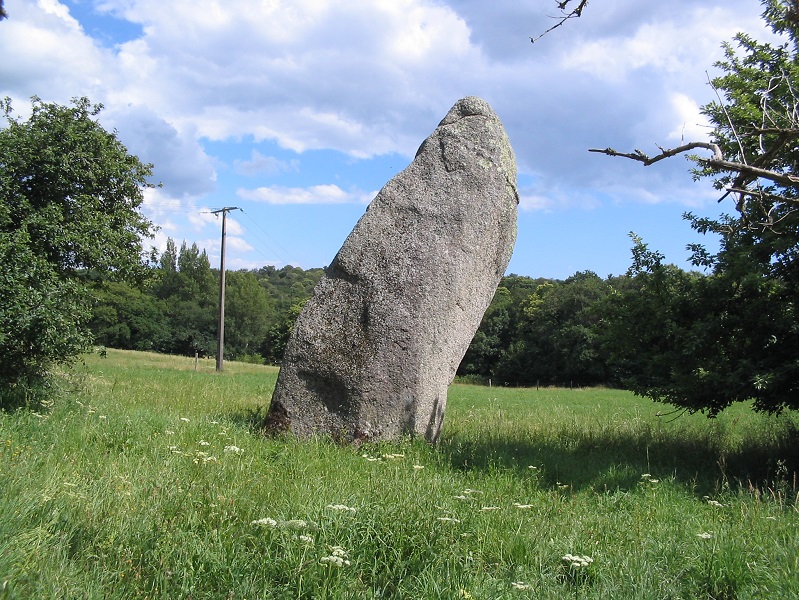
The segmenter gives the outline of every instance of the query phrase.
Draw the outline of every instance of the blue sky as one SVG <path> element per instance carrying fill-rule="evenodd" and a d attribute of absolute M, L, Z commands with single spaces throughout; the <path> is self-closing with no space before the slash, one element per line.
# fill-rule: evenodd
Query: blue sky
<path fill-rule="evenodd" d="M 162 249 L 167 237 L 205 247 L 214 266 L 218 265 L 221 223 L 210 211 L 226 206 L 241 207 L 228 220 L 227 266 L 232 269 L 289 264 L 306 268 L 327 266 L 380 187 L 410 163 L 417 148 L 459 98 L 474 94 L 488 101 L 504 123 L 518 159 L 520 197 L 518 239 L 508 271 L 533 277 L 563 278 L 589 269 L 602 276 L 624 273 L 630 264 L 630 230 L 677 265 L 687 267 L 686 243 L 704 241 L 680 216 L 686 211 L 712 216 L 733 207 L 716 203 L 719 195 L 707 182 L 692 182 L 687 161 L 679 157 L 647 168 L 627 160 L 588 153 L 588 147 L 640 148 L 649 154 L 684 141 L 707 140 L 707 126 L 697 107 L 715 98 L 706 78 L 722 55 L 721 43 L 741 30 L 766 39 L 759 0 L 648 1 L 604 0 L 591 3 L 583 15 L 531 45 L 529 38 L 548 28 L 557 12 L 554 0 L 248 0 L 5 0 L 9 19 L 0 23 L 0 96 L 10 96 L 18 113 L 25 114 L 31 96 L 65 104 L 78 95 L 106 105 L 100 119 L 136 156 L 155 165 L 154 180 L 164 185 L 148 192 L 144 211 L 161 228 L 152 243 Z"/>

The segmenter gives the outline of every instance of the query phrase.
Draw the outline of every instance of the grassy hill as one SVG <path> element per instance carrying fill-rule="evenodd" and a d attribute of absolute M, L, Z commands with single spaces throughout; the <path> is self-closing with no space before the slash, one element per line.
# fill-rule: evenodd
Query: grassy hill
<path fill-rule="evenodd" d="M 254 425 L 266 409 L 278 373 L 276 368 L 228 362 L 223 373 L 214 373 L 214 362 L 110 350 L 106 359 L 93 354 L 65 377 L 72 389 L 48 411 L 0 414 L 0 598 L 714 598 L 799 597 L 799 484 L 796 480 L 799 429 L 795 415 L 764 417 L 741 405 L 711 421 L 699 415 L 658 415 L 670 409 L 616 390 L 512 389 L 452 385 L 442 441 L 435 447 L 418 440 L 341 447 L 322 439 L 307 443 L 263 437 Z"/>

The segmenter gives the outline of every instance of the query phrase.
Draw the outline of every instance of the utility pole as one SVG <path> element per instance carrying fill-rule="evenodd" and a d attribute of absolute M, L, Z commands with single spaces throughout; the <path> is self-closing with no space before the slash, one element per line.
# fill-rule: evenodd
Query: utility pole
<path fill-rule="evenodd" d="M 221 372 L 223 368 L 224 334 L 225 304 L 225 274 L 226 270 L 225 263 L 226 216 L 229 211 L 240 209 L 237 207 L 225 207 L 215 211 L 211 211 L 214 215 L 222 214 L 221 260 L 220 269 L 220 290 L 219 311 L 218 334 L 218 342 L 216 362 L 216 371 Z"/>

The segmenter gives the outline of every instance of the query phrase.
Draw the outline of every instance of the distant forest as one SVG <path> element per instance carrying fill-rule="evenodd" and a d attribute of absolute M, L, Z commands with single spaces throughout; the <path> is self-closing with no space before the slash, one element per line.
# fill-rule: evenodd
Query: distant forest
<path fill-rule="evenodd" d="M 579 272 L 565 280 L 537 279 L 512 274 L 504 277 L 456 374 L 468 381 L 510 386 L 623 384 L 624 369 L 611 350 L 615 333 L 611 322 L 623 322 L 616 299 L 642 296 L 636 292 L 642 281 L 634 275 L 602 278 L 591 272 Z M 164 253 L 152 261 L 150 274 L 139 286 L 121 282 L 97 282 L 93 284 L 95 302 L 90 325 L 97 344 L 115 348 L 154 351 L 163 353 L 208 356 L 216 352 L 219 288 L 219 270 L 211 268 L 206 252 L 184 242 L 179 249 L 171 238 Z M 266 266 L 256 270 L 229 271 L 226 275 L 226 314 L 225 359 L 279 365 L 295 319 L 325 270 L 320 268 L 306 270 L 291 266 Z"/>

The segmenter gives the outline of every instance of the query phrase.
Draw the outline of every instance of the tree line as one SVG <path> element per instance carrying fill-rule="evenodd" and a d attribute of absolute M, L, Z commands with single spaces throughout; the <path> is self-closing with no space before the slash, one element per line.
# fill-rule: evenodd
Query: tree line
<path fill-rule="evenodd" d="M 218 324 L 219 290 L 219 270 L 211 268 L 206 252 L 194 244 L 190 246 L 183 242 L 180 247 L 170 238 L 163 253 L 151 261 L 149 275 L 139 285 L 134 282 L 98 280 L 91 282 L 91 273 L 86 273 L 94 298 L 92 316 L 88 324 L 96 344 L 122 349 L 143 350 L 174 354 L 206 356 L 215 354 Z M 256 270 L 230 271 L 226 273 L 225 317 L 225 358 L 265 363 L 279 363 L 296 316 L 323 273 L 323 269 L 303 269 L 290 266 L 279 268 L 266 266 Z"/>
<path fill-rule="evenodd" d="M 772 412 L 798 407 L 795 391 L 799 368 L 795 357 L 799 339 L 790 288 L 753 271 L 749 252 L 739 257 L 747 262 L 721 272 L 686 271 L 664 262 L 664 257 L 632 234 L 632 265 L 626 274 L 603 278 L 590 271 L 579 272 L 564 280 L 534 278 L 512 274 L 503 278 L 457 373 L 464 381 L 505 386 L 617 386 L 690 410 L 715 414 L 733 402 L 753 399 L 759 409 Z M 95 301 L 89 326 L 97 343 L 117 348 L 206 356 L 216 350 L 219 272 L 211 268 L 205 251 L 184 242 L 179 249 L 171 238 L 143 284 L 98 281 L 92 285 Z M 266 266 L 260 269 L 233 271 L 227 274 L 225 358 L 278 365 L 296 317 L 324 270 Z"/>

